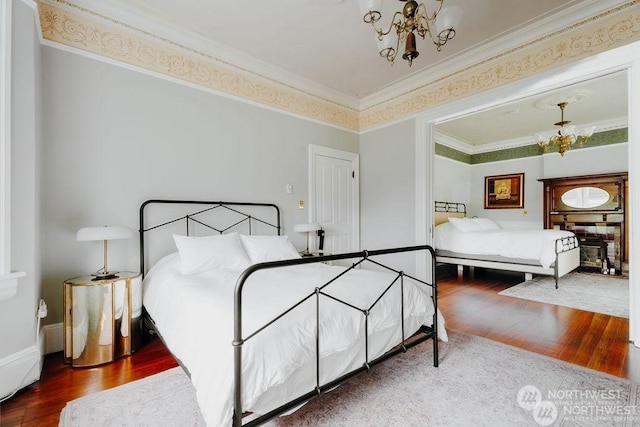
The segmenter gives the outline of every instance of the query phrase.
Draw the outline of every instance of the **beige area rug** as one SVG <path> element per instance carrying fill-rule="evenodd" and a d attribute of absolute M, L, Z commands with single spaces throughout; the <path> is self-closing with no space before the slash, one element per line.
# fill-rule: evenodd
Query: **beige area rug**
<path fill-rule="evenodd" d="M 629 318 L 629 280 L 620 276 L 612 276 L 594 273 L 584 273 L 572 272 L 559 279 L 559 288 L 555 290 L 555 281 L 552 277 L 544 276 L 539 276 L 530 281 L 523 282 L 498 293 L 502 295 L 542 302 L 620 317 Z"/>
<path fill-rule="evenodd" d="M 547 425 L 562 426 L 625 426 L 640 425 L 640 384 L 603 374 L 481 338 L 452 331 L 449 342 L 441 344 L 440 367 L 432 367 L 432 342 L 423 343 L 355 378 L 327 394 L 310 402 L 291 415 L 273 421 L 268 425 L 285 426 L 463 426 L 472 425 L 495 426 Z M 191 384 L 179 367 L 151 377 L 69 402 L 61 413 L 60 427 L 132 426 L 202 426 L 204 422 L 200 416 Z"/>

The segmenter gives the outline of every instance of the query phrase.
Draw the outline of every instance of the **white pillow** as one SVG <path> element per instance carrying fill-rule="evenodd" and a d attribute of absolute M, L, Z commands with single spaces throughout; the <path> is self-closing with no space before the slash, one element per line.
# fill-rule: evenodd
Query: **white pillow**
<path fill-rule="evenodd" d="M 482 231 L 482 229 L 480 225 L 468 218 L 456 218 L 450 217 L 449 221 L 456 230 L 463 232 Z"/>
<path fill-rule="evenodd" d="M 228 270 L 243 269 L 250 265 L 249 259 L 242 247 L 238 233 L 229 233 L 231 234 L 215 235 L 199 237 L 178 235 L 172 235 L 179 251 L 181 263 L 181 269 L 183 274 L 195 274 L 214 269 Z"/>
<path fill-rule="evenodd" d="M 300 258 L 300 255 L 293 245 L 292 245 L 287 236 L 240 235 L 241 242 L 252 264 L 263 262 Z"/>
<path fill-rule="evenodd" d="M 488 218 L 472 218 L 472 222 L 473 221 L 479 225 L 484 230 L 499 230 L 500 228 L 494 221 Z"/>

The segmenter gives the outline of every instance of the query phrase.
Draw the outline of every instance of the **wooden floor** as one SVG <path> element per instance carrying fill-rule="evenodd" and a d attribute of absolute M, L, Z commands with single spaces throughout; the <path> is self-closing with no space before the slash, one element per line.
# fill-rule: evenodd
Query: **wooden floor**
<path fill-rule="evenodd" d="M 610 316 L 498 295 L 500 291 L 522 281 L 520 274 L 477 271 L 474 279 L 458 280 L 454 272 L 445 272 L 439 280 L 439 307 L 445 317 L 447 329 L 477 335 L 593 369 L 640 382 L 640 349 L 628 344 L 628 320 Z M 40 381 L 22 391 L 0 406 L 0 426 L 57 426 L 60 412 L 67 401 L 151 375 L 178 365 L 158 339 L 152 339 L 132 356 L 97 368 L 73 369 L 63 364 L 62 353 L 47 355 Z"/>

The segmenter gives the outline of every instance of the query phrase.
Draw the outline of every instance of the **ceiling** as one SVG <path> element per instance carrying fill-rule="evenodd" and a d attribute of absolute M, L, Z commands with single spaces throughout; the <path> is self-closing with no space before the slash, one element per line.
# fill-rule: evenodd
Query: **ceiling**
<path fill-rule="evenodd" d="M 537 133 L 549 134 L 559 128 L 553 124 L 560 121 L 561 113 L 557 103 L 562 102 L 570 102 L 565 109 L 565 120 L 569 120 L 577 127 L 588 125 L 596 125 L 596 131 L 619 128 L 627 126 L 628 104 L 628 78 L 626 70 L 579 83 L 475 113 L 446 122 L 438 124 L 437 131 L 459 143 L 463 144 L 462 149 L 467 152 L 486 151 L 493 146 L 503 147 L 507 144 L 526 145 L 537 142 Z"/>
<path fill-rule="evenodd" d="M 393 67 L 377 54 L 375 33 L 371 27 L 363 22 L 357 0 L 262 0 L 249 2 L 224 0 L 115 0 L 108 2 L 98 2 L 90 0 L 71 0 L 88 8 L 136 27 L 149 27 L 149 20 L 156 22 L 155 28 L 197 38 L 219 57 L 251 67 L 267 66 L 280 68 L 286 72 L 356 99 L 361 99 L 395 83 L 463 56 L 470 51 L 531 24 L 585 3 L 595 3 L 591 0 L 447 0 L 443 5 L 458 5 L 463 11 L 463 16 L 455 37 L 438 53 L 430 40 L 418 40 L 417 47 L 420 54 L 411 67 L 399 57 Z M 392 14 L 404 5 L 403 1 L 383 0 L 383 23 L 389 25 Z M 431 12 L 440 2 L 433 0 L 423 0 Z"/>
<path fill-rule="evenodd" d="M 380 93 L 390 97 L 402 90 L 409 90 L 454 70 L 460 69 L 563 28 L 622 2 L 620 0 L 446 0 L 444 6 L 457 5 L 464 11 L 455 37 L 438 52 L 430 41 L 417 39 L 419 54 L 411 68 L 399 55 L 393 67 L 376 53 L 376 35 L 370 26 L 362 21 L 358 0 L 262 0 L 250 2 L 225 0 L 112 0 L 107 2 L 91 0 L 65 0 L 88 11 L 142 32 L 218 59 L 221 63 L 299 88 L 356 108 L 375 102 Z M 543 110 L 534 107 L 540 96 L 438 125 L 438 130 L 474 150 L 480 145 L 530 136 L 541 131 L 553 131 L 553 123 L 559 120 L 559 109 Z M 577 124 L 615 120 L 626 115 L 626 78 L 618 76 L 579 85 L 593 94 L 588 100 L 567 106 L 566 117 Z M 402 9 L 403 1 L 383 0 L 383 21 L 387 26 L 394 12 Z M 423 0 L 431 12 L 440 2 L 435 0 Z"/>

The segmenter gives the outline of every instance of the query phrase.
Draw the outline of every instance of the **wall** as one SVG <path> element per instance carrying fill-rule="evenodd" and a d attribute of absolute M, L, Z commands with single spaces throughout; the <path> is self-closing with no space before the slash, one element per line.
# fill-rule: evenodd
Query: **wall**
<path fill-rule="evenodd" d="M 27 272 L 27 276 L 19 279 L 16 297 L 0 302 L 0 391 L 0 398 L 38 379 L 40 372 L 40 349 L 36 340 L 37 321 L 36 316 L 37 305 L 40 298 L 40 184 L 40 143 L 41 113 L 39 108 L 41 101 L 40 45 L 35 24 L 33 9 L 21 1 L 13 1 L 12 42 L 12 117 L 11 124 L 12 128 L 11 225 L 11 248 L 12 270 Z"/>
<path fill-rule="evenodd" d="M 485 163 L 471 166 L 472 186 L 472 194 L 470 207 L 468 208 L 469 216 L 489 217 L 497 221 L 519 222 L 523 221 L 535 223 L 535 227 L 542 228 L 542 184 L 537 181 L 542 175 L 543 162 L 544 156 L 538 156 L 491 163 Z M 525 173 L 524 190 L 524 209 L 484 209 L 484 176 L 508 174 Z"/>
<path fill-rule="evenodd" d="M 448 201 L 464 203 L 468 206 L 471 202 L 472 186 L 471 169 L 470 165 L 444 157 L 436 156 L 434 162 L 433 197 L 435 201 Z"/>
<path fill-rule="evenodd" d="M 76 231 L 83 226 L 115 224 L 138 230 L 138 209 L 141 203 L 150 198 L 173 198 L 242 201 L 269 201 L 280 205 L 284 230 L 300 250 L 305 246 L 305 235 L 291 232 L 293 225 L 307 220 L 308 211 L 298 209 L 298 200 L 306 200 L 308 193 L 308 144 L 315 144 L 355 152 L 359 149 L 357 134 L 275 112 L 153 76 L 46 46 L 43 50 L 44 88 L 44 110 L 43 219 L 43 293 L 49 305 L 48 323 L 62 322 L 61 285 L 64 279 L 96 271 L 102 266 L 102 244 L 98 242 L 79 242 L 75 240 Z M 121 270 L 138 270 L 138 242 L 133 239 L 115 241 L 110 244 L 109 266 Z M 293 194 L 285 194 L 285 184 L 293 185 Z"/>
<path fill-rule="evenodd" d="M 378 249 L 388 247 L 410 246 L 416 243 L 415 228 L 415 120 L 408 120 L 363 134 L 360 139 L 361 185 L 360 193 L 361 211 L 361 249 Z M 394 267 L 401 268 L 408 272 L 415 272 L 415 261 L 413 256 L 399 255 L 393 258 Z"/>
<path fill-rule="evenodd" d="M 438 156 L 434 163 L 435 174 L 434 189 L 437 200 L 460 201 L 467 204 L 468 216 L 478 216 L 491 218 L 506 226 L 510 225 L 537 228 L 542 227 L 543 217 L 543 185 L 537 179 L 628 171 L 628 143 L 620 143 L 610 145 L 585 149 L 577 149 L 566 152 L 564 158 L 555 152 L 539 156 L 472 165 L 468 165 Z M 525 172 L 525 209 L 484 209 L 484 176 L 516 173 Z M 470 197 L 467 202 L 462 190 L 467 179 L 470 189 Z M 452 198 L 437 198 L 452 195 Z"/>
<path fill-rule="evenodd" d="M 606 173 L 619 172 L 628 171 L 629 165 L 628 143 L 615 144 L 604 147 L 590 149 L 572 150 L 566 153 L 564 158 L 558 155 L 546 155 L 544 158 L 543 173 L 544 178 L 550 178 Z"/>

